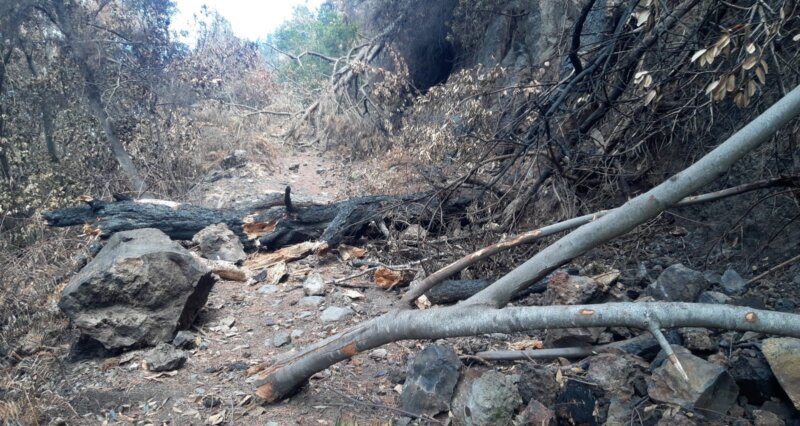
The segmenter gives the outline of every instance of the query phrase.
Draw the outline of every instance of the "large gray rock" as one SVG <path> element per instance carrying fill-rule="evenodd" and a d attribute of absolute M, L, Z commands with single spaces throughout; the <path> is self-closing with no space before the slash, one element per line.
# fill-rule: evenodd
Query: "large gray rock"
<path fill-rule="evenodd" d="M 666 268 L 652 284 L 648 288 L 648 293 L 657 300 L 681 302 L 691 302 L 695 300 L 700 293 L 708 287 L 708 282 L 701 272 L 690 269 L 681 264 L 677 264 Z"/>
<path fill-rule="evenodd" d="M 459 375 L 462 364 L 455 352 L 451 348 L 438 345 L 430 345 L 415 356 L 408 366 L 406 381 L 400 399 L 403 410 L 416 414 L 423 414 L 431 416 L 450 409 L 450 403 Z"/>
<path fill-rule="evenodd" d="M 726 413 L 735 401 L 738 395 L 739 389 L 731 375 L 722 366 L 707 361 L 693 355 L 684 348 L 674 345 L 675 352 L 689 379 L 688 381 L 682 376 L 670 361 L 665 360 L 662 365 L 655 369 L 651 377 L 647 379 L 648 394 L 654 401 L 676 404 L 688 409 L 697 409 L 704 412 L 717 413 Z"/>
<path fill-rule="evenodd" d="M 212 260 L 221 260 L 236 263 L 244 261 L 247 257 L 240 239 L 224 224 L 216 224 L 208 226 L 196 234 L 192 239 L 198 246 L 203 257 Z"/>
<path fill-rule="evenodd" d="M 108 350 L 154 345 L 172 340 L 178 330 L 187 329 L 205 304 L 214 282 L 211 272 L 185 249 L 157 229 L 140 229 L 115 234 L 93 260 L 74 277 L 63 291 L 59 306 L 83 334 L 100 343 Z"/>

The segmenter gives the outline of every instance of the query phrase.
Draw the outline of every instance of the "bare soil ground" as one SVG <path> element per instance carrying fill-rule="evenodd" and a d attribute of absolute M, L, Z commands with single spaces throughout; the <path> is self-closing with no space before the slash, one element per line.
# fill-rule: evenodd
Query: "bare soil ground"
<path fill-rule="evenodd" d="M 302 283 L 307 273 L 315 271 L 327 281 L 357 273 L 332 253 L 323 258 L 314 256 L 289 264 L 289 277 L 275 293 L 263 294 L 258 291 L 261 284 L 250 286 L 242 282 L 219 281 L 194 326 L 202 345 L 191 351 L 187 364 L 172 375 L 151 373 L 141 364 L 145 350 L 132 352 L 113 359 L 88 360 L 64 365 L 67 379 L 62 382 L 62 393 L 74 410 L 68 423 L 174 424 L 178 425 L 213 423 L 262 425 L 272 421 L 280 425 L 333 425 L 340 419 L 353 419 L 362 424 L 385 424 L 395 417 L 398 393 L 394 389 L 398 380 L 404 376 L 404 368 L 410 349 L 401 344 L 388 345 L 386 357 L 375 358 L 366 353 L 333 367 L 314 378 L 294 397 L 277 405 L 261 406 L 252 401 L 254 386 L 246 373 L 249 368 L 269 360 L 276 355 L 290 353 L 305 345 L 339 331 L 353 324 L 386 312 L 399 296 L 376 288 L 369 283 L 369 274 L 346 282 L 365 295 L 363 299 L 353 300 L 343 294 L 344 287 L 331 286 L 321 307 L 301 306 L 296 303 L 304 296 Z M 353 189 L 352 168 L 345 169 L 339 161 L 317 152 L 299 152 L 275 160 L 272 167 L 252 162 L 234 170 L 231 175 L 211 183 L 201 183 L 189 201 L 213 207 L 226 207 L 260 194 L 282 191 L 289 184 L 297 197 L 323 202 L 336 200 Z M 321 310 L 330 306 L 350 306 L 357 314 L 352 318 L 324 325 L 319 318 Z M 271 339 L 278 332 L 294 333 L 290 344 L 276 349 Z"/>

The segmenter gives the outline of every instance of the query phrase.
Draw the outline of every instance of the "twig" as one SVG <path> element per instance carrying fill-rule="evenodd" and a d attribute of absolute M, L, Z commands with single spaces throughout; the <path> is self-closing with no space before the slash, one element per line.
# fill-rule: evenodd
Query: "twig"
<path fill-rule="evenodd" d="M 761 274 L 747 281 L 748 285 L 758 281 L 762 279 L 766 276 L 777 270 L 782 268 L 800 259 L 800 254 L 783 262 L 773 267 Z"/>
<path fill-rule="evenodd" d="M 400 409 L 398 408 L 376 403 L 362 401 L 330 387 L 331 386 L 323 385 L 323 387 L 332 392 L 357 404 L 358 404 L 377 409 L 384 409 L 396 412 L 413 419 L 421 419 L 438 424 L 442 424 L 442 422 L 426 415 L 420 415 Z"/>

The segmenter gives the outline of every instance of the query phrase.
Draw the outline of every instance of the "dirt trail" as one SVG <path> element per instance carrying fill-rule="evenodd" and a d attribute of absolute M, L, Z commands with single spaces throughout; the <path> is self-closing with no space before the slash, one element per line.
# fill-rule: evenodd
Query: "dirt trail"
<path fill-rule="evenodd" d="M 391 420 L 398 395 L 394 388 L 402 377 L 409 349 L 400 344 L 392 344 L 383 351 L 359 355 L 318 375 L 294 397 L 280 404 L 262 407 L 250 399 L 254 388 L 246 370 L 279 354 L 291 353 L 308 344 L 364 320 L 388 311 L 399 296 L 369 287 L 369 274 L 346 282 L 352 285 L 365 285 L 359 292 L 365 297 L 353 300 L 344 293 L 347 289 L 329 285 L 327 294 L 320 306 L 302 306 L 297 302 L 305 296 L 301 285 L 309 272 L 318 273 L 327 281 L 356 272 L 332 253 L 323 258 L 312 256 L 288 265 L 289 279 L 273 288 L 221 280 L 214 288 L 196 323 L 200 347 L 191 351 L 187 363 L 172 376 L 148 372 L 142 365 L 144 350 L 109 360 L 90 360 L 66 365 L 70 388 L 64 392 L 75 411 L 88 423 L 100 422 L 138 424 L 169 422 L 176 425 L 213 423 L 222 424 L 333 425 L 341 418 L 382 425 Z M 282 190 L 289 184 L 297 197 L 308 197 L 321 202 L 331 201 L 348 191 L 347 172 L 337 160 L 315 152 L 305 152 L 276 160 L 272 167 L 252 162 L 235 170 L 231 175 L 210 183 L 201 183 L 191 196 L 189 201 L 214 207 L 226 207 L 260 194 Z M 320 312 L 329 306 L 350 307 L 356 314 L 348 319 L 326 323 L 320 320 Z M 291 335 L 291 343 L 277 348 L 272 340 L 281 332 Z"/>

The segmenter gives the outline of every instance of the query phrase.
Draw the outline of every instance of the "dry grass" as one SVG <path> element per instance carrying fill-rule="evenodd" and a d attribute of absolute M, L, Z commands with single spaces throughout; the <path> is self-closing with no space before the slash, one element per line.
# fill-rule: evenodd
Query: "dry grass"
<path fill-rule="evenodd" d="M 63 412 L 69 406 L 57 396 L 56 388 L 63 377 L 63 372 L 59 359 L 67 354 L 68 321 L 57 307 L 60 291 L 68 277 L 66 273 L 76 268 L 76 253 L 85 252 L 87 241 L 78 237 L 74 231 L 41 229 L 38 241 L 23 249 L 0 251 L 0 311 L 0 406 L 0 425 L 40 424 L 53 413 Z M 0 241 L 4 238 L 4 234 L 0 233 Z"/>

